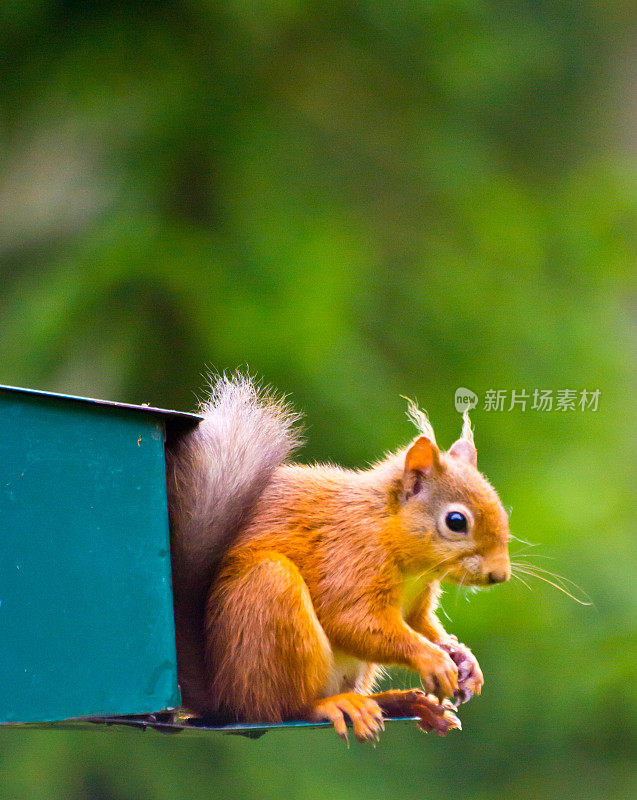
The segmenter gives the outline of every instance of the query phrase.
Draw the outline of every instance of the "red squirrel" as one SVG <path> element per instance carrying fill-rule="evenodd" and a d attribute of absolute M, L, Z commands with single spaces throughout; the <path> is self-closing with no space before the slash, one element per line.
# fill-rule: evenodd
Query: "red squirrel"
<path fill-rule="evenodd" d="M 300 465 L 287 460 L 299 442 L 298 415 L 282 400 L 259 388 L 250 378 L 238 375 L 213 378 L 209 400 L 202 408 L 203 421 L 168 450 L 167 467 L 179 679 L 184 707 L 201 716 L 226 721 L 271 722 L 294 719 L 332 722 L 337 733 L 347 739 L 347 720 L 360 741 L 378 738 L 384 715 L 417 716 L 421 728 L 442 734 L 460 726 L 455 705 L 480 692 L 484 677 L 471 650 L 445 631 L 436 614 L 442 579 L 467 586 L 482 586 L 510 579 L 508 518 L 494 489 L 477 469 L 472 430 L 466 412 L 462 435 L 445 453 L 438 449 L 429 419 L 412 404 L 411 417 L 420 431 L 411 444 L 361 472 L 330 465 Z M 424 689 L 373 693 L 381 665 L 403 665 L 419 673 Z M 416 578 L 420 589 L 415 601 L 407 605 L 404 583 Z"/>

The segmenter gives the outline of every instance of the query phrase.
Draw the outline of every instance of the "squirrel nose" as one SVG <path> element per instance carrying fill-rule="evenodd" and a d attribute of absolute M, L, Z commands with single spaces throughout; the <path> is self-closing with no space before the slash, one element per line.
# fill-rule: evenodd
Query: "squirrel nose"
<path fill-rule="evenodd" d="M 507 581 L 508 576 L 505 571 L 492 571 L 488 573 L 488 584 L 494 584 Z"/>

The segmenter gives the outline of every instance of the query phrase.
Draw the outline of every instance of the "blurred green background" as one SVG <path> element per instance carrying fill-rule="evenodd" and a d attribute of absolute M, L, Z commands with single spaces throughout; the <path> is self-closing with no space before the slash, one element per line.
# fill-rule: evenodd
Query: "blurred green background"
<path fill-rule="evenodd" d="M 455 387 L 468 386 L 483 399 L 488 389 L 601 389 L 598 411 L 477 410 L 473 413 L 480 464 L 510 508 L 512 532 L 531 543 L 534 562 L 574 580 L 595 603 L 585 608 L 537 580 L 530 591 L 517 581 L 478 595 L 449 590 L 443 601 L 449 628 L 474 649 L 486 675 L 485 693 L 461 709 L 464 731 L 439 740 L 405 725 L 390 727 L 375 750 L 354 743 L 349 752 L 331 731 L 271 733 L 260 739 L 128 731 L 75 732 L 0 731 L 0 796 L 10 798 L 464 798 L 634 798 L 637 794 L 635 755 L 636 718 L 635 393 L 637 210 L 634 13 L 631 2 L 582 0 L 523 2 L 456 0 L 318 3 L 299 0 L 131 2 L 5 0 L 0 6 L 0 257 L 1 261 L 0 382 L 190 410 L 204 385 L 204 369 L 248 366 L 282 390 L 305 412 L 308 443 L 301 456 L 361 466 L 412 437 L 401 394 L 414 396 L 429 410 L 442 447 L 458 436 L 460 420 L 453 403 Z M 408 678 L 397 672 L 391 682 L 401 687 Z"/>

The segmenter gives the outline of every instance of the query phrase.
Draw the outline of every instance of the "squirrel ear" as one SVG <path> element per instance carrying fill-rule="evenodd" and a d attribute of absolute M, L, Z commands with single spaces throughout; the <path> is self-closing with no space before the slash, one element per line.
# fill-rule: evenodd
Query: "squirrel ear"
<path fill-rule="evenodd" d="M 438 447 L 425 436 L 420 436 L 410 447 L 406 455 L 404 471 L 404 481 L 405 489 L 408 494 L 415 494 L 418 490 L 421 476 L 433 468 L 437 470 L 440 466 Z"/>
<path fill-rule="evenodd" d="M 477 452 L 473 443 L 466 439 L 462 438 L 456 441 L 450 448 L 448 454 L 477 468 Z"/>

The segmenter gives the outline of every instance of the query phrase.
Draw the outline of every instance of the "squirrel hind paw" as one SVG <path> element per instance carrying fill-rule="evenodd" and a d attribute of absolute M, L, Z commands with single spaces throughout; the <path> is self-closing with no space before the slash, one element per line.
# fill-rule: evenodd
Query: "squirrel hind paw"
<path fill-rule="evenodd" d="M 378 703 L 368 697 L 351 692 L 330 697 L 317 701 L 310 714 L 310 719 L 317 721 L 329 721 L 333 723 L 336 733 L 349 745 L 347 719 L 351 722 L 355 737 L 360 742 L 377 742 L 384 727 L 384 723 L 382 711 Z"/>

